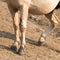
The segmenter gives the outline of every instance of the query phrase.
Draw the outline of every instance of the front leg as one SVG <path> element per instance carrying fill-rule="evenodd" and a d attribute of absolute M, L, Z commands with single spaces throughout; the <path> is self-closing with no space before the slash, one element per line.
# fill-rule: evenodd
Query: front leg
<path fill-rule="evenodd" d="M 21 45 L 18 51 L 19 54 L 24 54 L 24 47 L 26 43 L 25 40 L 25 36 L 27 24 L 28 12 L 28 8 L 29 8 L 25 3 L 22 7 L 21 12 L 21 20 L 20 25 L 21 37 Z"/>
<path fill-rule="evenodd" d="M 19 11 L 16 11 L 15 13 L 13 22 L 15 31 L 16 37 L 16 39 L 11 47 L 11 49 L 15 50 L 16 51 L 17 51 L 20 43 L 20 36 L 19 32 L 20 34 L 19 29 L 20 17 Z"/>
<path fill-rule="evenodd" d="M 11 47 L 11 49 L 15 50 L 16 52 L 18 48 L 19 43 L 20 45 L 19 33 L 19 29 L 20 17 L 19 11 L 20 13 L 20 11 L 15 9 L 9 4 L 8 3 L 8 7 L 12 17 L 13 21 L 13 25 L 15 32 L 14 30 L 16 37 L 16 38 Z"/>

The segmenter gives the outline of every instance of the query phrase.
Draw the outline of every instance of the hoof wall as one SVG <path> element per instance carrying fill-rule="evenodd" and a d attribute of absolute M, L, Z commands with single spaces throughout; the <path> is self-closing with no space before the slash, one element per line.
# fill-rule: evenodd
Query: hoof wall
<path fill-rule="evenodd" d="M 39 41 L 37 42 L 39 47 L 40 46 L 42 45 L 42 42 Z"/>
<path fill-rule="evenodd" d="M 46 40 L 42 37 L 40 38 L 39 38 L 38 42 L 38 46 L 41 46 L 45 41 Z"/>
<path fill-rule="evenodd" d="M 17 47 L 12 45 L 11 48 L 12 50 L 17 51 Z"/>
<path fill-rule="evenodd" d="M 25 54 L 24 49 L 23 47 L 20 47 L 18 51 L 18 54 L 23 55 Z"/>

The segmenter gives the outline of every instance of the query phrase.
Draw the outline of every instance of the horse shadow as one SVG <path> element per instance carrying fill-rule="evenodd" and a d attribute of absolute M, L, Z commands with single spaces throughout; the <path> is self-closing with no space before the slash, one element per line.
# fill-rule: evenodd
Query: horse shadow
<path fill-rule="evenodd" d="M 16 38 L 15 34 L 9 33 L 10 32 L 0 31 L 0 37 L 7 38 L 14 40 L 16 39 Z M 37 45 L 37 42 L 28 38 L 26 38 L 26 42 L 32 44 L 33 45 Z"/>
<path fill-rule="evenodd" d="M 0 31 L 0 37 L 8 38 L 14 40 L 16 39 L 15 34 L 9 33 L 10 32 Z M 38 46 L 38 43 L 35 41 L 28 38 L 26 38 L 26 42 L 32 45 Z M 50 46 L 46 44 L 43 44 L 45 45 L 41 45 L 47 48 L 57 52 L 60 53 L 60 51 L 56 49 L 55 49 Z M 11 47 L 5 46 L 0 44 L 0 48 L 3 49 L 9 50 L 10 51 L 14 51 L 12 52 L 17 53 L 10 48 Z"/>

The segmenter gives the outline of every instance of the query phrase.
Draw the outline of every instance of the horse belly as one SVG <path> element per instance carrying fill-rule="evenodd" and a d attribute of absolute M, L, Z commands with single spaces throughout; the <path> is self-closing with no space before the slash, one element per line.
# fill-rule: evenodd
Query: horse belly
<path fill-rule="evenodd" d="M 46 14 L 51 12 L 57 5 L 59 1 L 60 0 L 33 0 L 31 1 L 32 3 L 30 7 L 30 12 L 34 11 L 32 12 L 36 13 L 37 13 L 37 12 L 41 14 Z"/>
<path fill-rule="evenodd" d="M 33 6 L 29 8 L 29 12 L 30 14 L 39 15 L 43 14 L 38 7 L 34 6 Z"/>

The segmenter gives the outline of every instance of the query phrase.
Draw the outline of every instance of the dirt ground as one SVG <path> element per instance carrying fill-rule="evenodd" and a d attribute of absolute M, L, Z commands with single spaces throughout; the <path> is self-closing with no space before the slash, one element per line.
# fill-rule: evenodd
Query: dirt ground
<path fill-rule="evenodd" d="M 25 47 L 25 55 L 21 55 L 23 56 L 17 54 L 9 48 L 11 47 L 11 46 L 15 39 L 15 37 L 13 25 L 13 21 L 11 17 L 11 15 L 9 11 L 6 3 L 5 2 L 1 2 L 0 0 L 0 60 L 60 60 L 60 24 L 58 24 L 58 25 L 51 33 L 51 34 L 46 37 L 46 42 L 40 46 L 37 46 L 37 42 L 39 38 L 40 35 L 44 30 L 45 29 L 48 27 L 49 22 L 46 17 L 45 19 L 45 16 L 41 16 L 37 17 L 41 20 L 39 22 L 31 20 L 28 20 L 28 25 L 26 35 L 26 41 L 27 43 Z M 58 16 L 57 17 L 60 19 L 59 15 L 60 17 L 60 9 L 57 10 L 56 9 L 54 13 Z"/>

